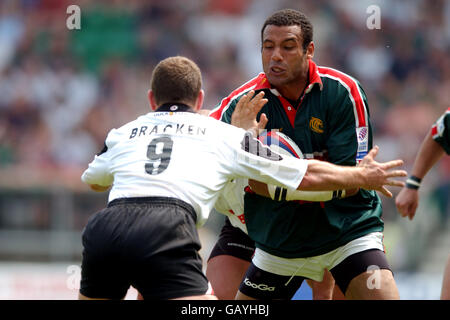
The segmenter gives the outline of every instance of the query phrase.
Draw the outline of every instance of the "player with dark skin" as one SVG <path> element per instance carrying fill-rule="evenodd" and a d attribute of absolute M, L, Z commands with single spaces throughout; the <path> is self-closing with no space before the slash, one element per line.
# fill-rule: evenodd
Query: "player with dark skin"
<path fill-rule="evenodd" d="M 268 25 L 264 30 L 262 48 L 262 62 L 264 71 L 270 83 L 279 91 L 281 95 L 290 100 L 297 101 L 301 96 L 308 84 L 309 60 L 313 58 L 314 54 L 314 43 L 310 42 L 305 51 L 302 46 L 302 31 L 300 26 L 282 26 Z M 347 293 L 347 298 L 371 298 L 399 299 L 398 292 L 391 270 L 380 270 L 382 282 L 383 292 L 381 296 L 373 296 L 373 293 L 382 293 L 368 290 L 366 284 L 371 273 L 363 273 L 353 279 L 349 286 Z M 327 290 L 330 295 L 333 289 L 331 287 L 332 282 L 328 279 L 330 287 L 320 289 Z M 246 299 L 245 295 L 238 293 L 237 298 Z M 344 295 L 339 290 L 337 293 L 341 298 Z"/>
<path fill-rule="evenodd" d="M 279 91 L 281 95 L 293 101 L 298 101 L 301 95 L 304 91 L 308 83 L 308 73 L 309 59 L 312 59 L 314 55 L 314 43 L 312 42 L 308 45 L 306 52 L 302 50 L 300 34 L 301 30 L 299 26 L 286 26 L 280 27 L 273 25 L 268 25 L 264 31 L 262 47 L 262 62 L 264 71 L 270 83 Z M 327 269 L 321 282 L 310 280 L 307 281 L 313 291 L 313 300 L 345 299 L 344 295 L 336 285 L 333 278 Z M 233 124 L 239 126 L 237 118 Z M 252 183 L 260 183 L 252 180 L 250 183 L 253 189 Z"/>
<path fill-rule="evenodd" d="M 264 31 L 262 47 L 262 61 L 264 71 L 270 83 L 285 97 L 293 101 L 297 101 L 308 84 L 308 69 L 309 63 L 308 59 L 312 59 L 314 55 L 314 42 L 310 43 L 304 52 L 302 45 L 301 28 L 297 26 L 280 26 L 268 25 Z M 234 299 L 237 288 L 250 263 L 247 261 L 230 256 L 221 255 L 211 259 L 208 263 L 209 267 L 207 271 L 208 278 L 215 282 L 217 296 L 223 299 Z M 318 300 L 341 299 L 345 298 L 341 290 L 337 287 L 331 274 L 327 270 L 322 282 L 307 280 L 313 291 L 313 299 Z M 232 124 L 241 128 L 243 122 L 254 110 L 242 110 L 247 114 L 233 113 Z M 251 180 L 249 183 L 253 191 L 268 197 L 267 187 L 259 182 Z M 225 279 L 213 271 L 225 268 L 230 272 Z M 262 113 L 261 118 L 267 121 L 266 115 Z M 229 281 L 233 281 L 234 285 L 230 285 Z"/>
<path fill-rule="evenodd" d="M 261 54 L 264 73 L 271 88 L 275 88 L 281 96 L 293 103 L 299 104 L 310 85 L 310 62 L 314 55 L 314 41 L 304 41 L 304 34 L 300 25 L 282 25 L 268 24 L 262 28 L 262 49 Z M 229 255 L 218 255 L 208 260 L 207 276 L 219 298 L 223 292 L 223 296 L 229 296 L 236 288 L 232 283 L 242 280 L 245 273 L 245 269 L 249 266 L 248 262 Z M 382 290 L 369 290 L 366 285 L 372 273 L 364 272 L 353 278 L 347 288 L 345 297 L 349 299 L 399 299 L 399 294 L 392 273 L 389 269 L 380 269 L 379 273 Z M 332 297 L 334 286 L 334 279 L 326 272 L 322 283 L 310 282 L 316 291 L 316 297 L 328 299 Z M 246 117 L 256 117 L 258 113 L 253 110 L 248 110 L 248 114 L 243 116 L 232 113 L 231 124 L 239 127 Z M 236 298 L 242 299 L 251 298 L 239 292 Z M 260 114 L 260 119 L 266 119 L 266 114 Z M 338 291 L 338 297 L 342 298 L 343 294 Z M 255 182 L 251 182 L 252 190 Z M 229 278 L 234 275 L 233 281 Z"/>

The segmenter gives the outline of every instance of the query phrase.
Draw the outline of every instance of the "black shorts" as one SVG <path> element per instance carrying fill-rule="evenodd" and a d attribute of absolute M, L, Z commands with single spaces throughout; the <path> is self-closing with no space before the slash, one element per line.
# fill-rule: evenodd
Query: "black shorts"
<path fill-rule="evenodd" d="M 161 197 L 150 197 L 146 198 L 136 198 L 118 199 L 109 203 L 107 207 L 90 218 L 82 234 L 83 252 L 80 293 L 89 298 L 100 298 L 119 299 L 124 298 L 130 285 L 136 288 L 142 295 L 144 299 L 168 299 L 186 296 L 206 294 L 208 287 L 208 282 L 202 270 L 202 262 L 199 252 L 201 246 L 196 226 L 196 215 L 193 208 L 189 204 L 177 199 Z"/>
<path fill-rule="evenodd" d="M 245 276 L 238 290 L 248 296 L 258 299 L 291 299 L 301 285 L 305 278 L 300 276 L 283 276 L 267 272 L 257 267 L 252 263 L 247 271 Z M 376 266 L 380 269 L 390 269 L 384 252 L 377 249 L 371 249 L 362 251 L 349 256 L 336 266 L 330 270 L 338 286 L 345 295 L 345 293 L 351 280 L 360 274 L 369 270 L 371 266 Z"/>
<path fill-rule="evenodd" d="M 233 226 L 227 218 L 223 227 L 220 232 L 219 237 L 215 245 L 210 254 L 208 260 L 216 256 L 223 255 L 228 255 L 247 261 L 251 262 L 255 249 L 255 245 L 254 241 L 250 239 L 248 235 L 238 228 Z"/>

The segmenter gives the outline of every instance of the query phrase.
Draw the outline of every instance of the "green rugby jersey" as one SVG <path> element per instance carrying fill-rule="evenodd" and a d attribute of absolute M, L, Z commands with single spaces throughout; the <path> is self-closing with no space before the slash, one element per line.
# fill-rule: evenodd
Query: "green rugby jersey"
<path fill-rule="evenodd" d="M 431 129 L 431 133 L 432 137 L 436 142 L 440 144 L 447 154 L 450 154 L 450 108 L 448 108 L 444 114 L 434 123 Z"/>
<path fill-rule="evenodd" d="M 271 86 L 263 72 L 237 89 L 221 101 L 217 107 L 211 111 L 210 116 L 231 123 L 231 115 L 239 99 L 250 90 L 264 91 L 268 102 L 260 111 L 267 115 L 269 120 L 266 129 L 280 130 L 294 140 L 301 150 L 305 158 L 325 160 L 336 164 L 353 166 L 366 155 L 372 146 L 372 133 L 366 96 L 358 81 L 342 72 L 330 68 L 320 67 L 310 60 L 309 67 L 309 84 L 300 99 L 294 104 L 283 97 Z M 345 244 L 354 239 L 375 231 L 383 231 L 384 224 L 381 218 L 382 212 L 381 201 L 375 191 L 360 190 L 356 195 L 348 198 L 331 200 L 327 202 L 285 201 L 279 202 L 251 193 L 245 194 L 245 219 L 249 235 L 255 242 L 256 246 L 272 254 L 287 258 L 308 257 L 323 254 Z"/>

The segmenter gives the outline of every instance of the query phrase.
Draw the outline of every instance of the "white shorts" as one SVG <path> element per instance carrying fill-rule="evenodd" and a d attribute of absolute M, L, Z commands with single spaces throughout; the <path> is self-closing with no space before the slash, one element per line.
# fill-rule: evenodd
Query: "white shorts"
<path fill-rule="evenodd" d="M 270 254 L 258 248 L 256 250 L 252 262 L 255 266 L 265 271 L 282 276 L 300 276 L 317 281 L 323 281 L 324 269 L 331 269 L 348 257 L 356 253 L 371 249 L 378 249 L 384 252 L 383 239 L 383 232 L 374 232 L 348 242 L 347 244 L 329 252 L 321 255 L 305 258 L 284 258 Z"/>

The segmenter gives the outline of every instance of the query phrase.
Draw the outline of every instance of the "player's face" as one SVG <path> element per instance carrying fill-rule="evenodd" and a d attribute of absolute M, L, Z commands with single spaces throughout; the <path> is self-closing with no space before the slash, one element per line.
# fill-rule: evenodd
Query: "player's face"
<path fill-rule="evenodd" d="M 279 88 L 307 79 L 309 63 L 308 65 L 308 52 L 303 49 L 302 45 L 301 26 L 279 26 L 269 25 L 264 29 L 262 43 L 262 59 L 263 69 L 268 79 L 272 86 Z"/>

